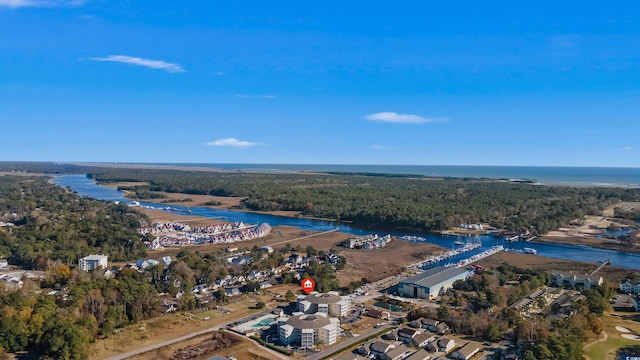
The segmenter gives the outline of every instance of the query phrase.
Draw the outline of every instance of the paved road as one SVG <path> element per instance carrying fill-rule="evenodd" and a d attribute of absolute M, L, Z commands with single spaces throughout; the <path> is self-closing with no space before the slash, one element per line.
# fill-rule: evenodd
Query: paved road
<path fill-rule="evenodd" d="M 351 346 L 362 339 L 374 334 L 380 331 L 392 328 L 392 325 L 386 325 L 379 328 L 374 328 L 356 337 L 350 339 L 345 342 L 336 345 L 323 351 L 317 353 L 313 353 L 313 354 L 307 357 L 307 360 L 319 360 L 326 356 L 327 356 L 341 349 L 347 348 Z"/>

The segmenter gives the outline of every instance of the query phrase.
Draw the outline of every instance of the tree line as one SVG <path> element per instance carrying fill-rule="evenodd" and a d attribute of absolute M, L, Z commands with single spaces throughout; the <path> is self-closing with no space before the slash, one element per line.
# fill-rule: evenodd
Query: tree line
<path fill-rule="evenodd" d="M 485 179 L 453 178 L 438 179 L 421 176 L 400 176 L 373 174 L 283 174 L 196 172 L 173 170 L 137 169 L 93 169 L 88 175 L 100 182 L 134 181 L 146 184 L 128 188 L 145 193 L 163 192 L 223 196 L 245 197 L 240 206 L 245 209 L 259 211 L 296 211 L 306 216 L 354 222 L 377 228 L 407 228 L 425 231 L 443 230 L 464 223 L 488 223 L 496 227 L 516 231 L 526 227 L 542 234 L 566 225 L 586 215 L 600 212 L 607 206 L 622 201 L 640 201 L 640 190 L 634 189 L 546 186 Z"/>

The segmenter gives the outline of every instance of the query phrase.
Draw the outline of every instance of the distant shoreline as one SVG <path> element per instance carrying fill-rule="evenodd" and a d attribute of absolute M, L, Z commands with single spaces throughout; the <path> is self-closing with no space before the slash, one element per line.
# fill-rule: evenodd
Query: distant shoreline
<path fill-rule="evenodd" d="M 167 170 L 184 171 L 259 173 L 286 174 L 324 174 L 341 173 L 357 175 L 384 176 L 423 177 L 427 179 L 460 178 L 465 179 L 483 179 L 499 181 L 508 181 L 516 183 L 528 183 L 534 185 L 588 187 L 640 188 L 640 168 L 569 167 L 517 166 L 468 166 L 446 165 L 331 165 L 295 164 L 237 164 L 213 163 L 209 164 L 187 163 L 109 163 L 72 162 L 68 164 L 90 167 Z"/>

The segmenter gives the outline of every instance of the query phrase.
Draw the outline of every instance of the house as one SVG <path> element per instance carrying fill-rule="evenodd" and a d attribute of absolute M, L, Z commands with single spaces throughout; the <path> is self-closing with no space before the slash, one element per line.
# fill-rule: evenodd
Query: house
<path fill-rule="evenodd" d="M 436 332 L 437 330 L 436 326 L 440 323 L 438 320 L 436 320 L 428 318 L 422 318 L 421 320 L 420 318 L 421 327 L 433 332 Z"/>
<path fill-rule="evenodd" d="M 431 354 L 427 351 L 423 349 L 419 349 L 419 350 L 408 357 L 404 360 L 430 360 L 431 358 Z"/>
<path fill-rule="evenodd" d="M 136 265 L 137 269 L 143 270 L 147 268 L 149 265 L 149 264 L 146 260 L 142 259 L 140 259 L 136 261 Z"/>
<path fill-rule="evenodd" d="M 156 260 L 152 259 L 148 259 L 147 262 L 149 266 L 155 266 L 160 264 L 160 262 Z"/>
<path fill-rule="evenodd" d="M 389 351 L 395 347 L 391 344 L 386 342 L 380 341 L 376 341 L 371 344 L 369 348 L 371 353 L 379 357 L 381 357 Z"/>
<path fill-rule="evenodd" d="M 225 294 L 228 296 L 235 296 L 241 294 L 241 290 L 237 287 L 234 287 L 230 288 L 225 288 Z"/>
<path fill-rule="evenodd" d="M 436 336 L 434 333 L 427 331 L 424 332 L 419 334 L 415 336 L 411 342 L 414 346 L 419 347 L 424 347 L 429 343 L 435 340 Z"/>
<path fill-rule="evenodd" d="M 263 246 L 259 249 L 262 251 L 269 253 L 273 253 L 274 250 L 273 247 L 269 246 Z"/>
<path fill-rule="evenodd" d="M 364 344 L 360 346 L 354 351 L 358 354 L 369 357 L 370 351 L 370 344 Z"/>
<path fill-rule="evenodd" d="M 238 247 L 236 246 L 228 246 L 225 250 L 225 252 L 229 253 L 234 252 L 238 250 Z"/>
<path fill-rule="evenodd" d="M 294 253 L 292 253 L 289 257 L 287 262 L 294 265 L 299 264 L 300 264 L 303 262 L 303 258 L 300 254 Z"/>
<path fill-rule="evenodd" d="M 391 331 L 386 333 L 381 336 L 382 338 L 386 340 L 397 341 L 399 340 L 398 332 L 397 330 L 393 330 Z"/>
<path fill-rule="evenodd" d="M 445 334 L 450 330 L 449 326 L 445 323 L 443 322 L 441 322 L 437 324 L 435 328 L 435 332 L 440 335 Z"/>
<path fill-rule="evenodd" d="M 453 349 L 456 345 L 454 341 L 454 340 L 444 336 L 439 339 L 428 344 L 427 347 L 428 350 L 447 353 Z"/>
<path fill-rule="evenodd" d="M 390 313 L 387 311 L 382 311 L 375 309 L 368 308 L 365 312 L 365 315 L 373 318 L 387 320 L 390 318 Z"/>
<path fill-rule="evenodd" d="M 169 266 L 170 265 L 172 261 L 170 256 L 165 256 L 161 258 L 162 262 L 165 266 Z"/>
<path fill-rule="evenodd" d="M 481 344 L 472 341 L 467 343 L 461 347 L 452 354 L 452 357 L 456 359 L 468 360 L 481 350 Z"/>
<path fill-rule="evenodd" d="M 389 360 L 400 360 L 404 359 L 407 355 L 412 353 L 414 351 L 404 345 L 399 345 L 399 346 L 390 350 L 381 356 L 382 359 Z"/>
<path fill-rule="evenodd" d="M 8 267 L 8 263 L 7 259 L 0 259 L 0 269 L 6 268 Z"/>
<path fill-rule="evenodd" d="M 404 328 L 403 328 L 398 331 L 398 335 L 401 341 L 405 343 L 410 343 L 417 335 L 421 333 L 421 331 L 407 327 L 406 327 Z"/>

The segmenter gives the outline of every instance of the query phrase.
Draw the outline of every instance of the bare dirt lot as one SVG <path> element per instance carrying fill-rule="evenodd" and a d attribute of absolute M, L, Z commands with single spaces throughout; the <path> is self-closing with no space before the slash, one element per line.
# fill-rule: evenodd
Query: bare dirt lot
<path fill-rule="evenodd" d="M 132 360 L 151 360 L 160 359 L 183 360 L 203 360 L 208 359 L 216 355 L 227 358 L 232 356 L 239 360 L 249 360 L 258 359 L 277 360 L 279 359 L 257 344 L 245 338 L 230 332 L 225 332 L 221 333 L 215 332 L 210 334 L 199 336 L 187 341 L 171 345 L 149 352 L 131 357 Z"/>

